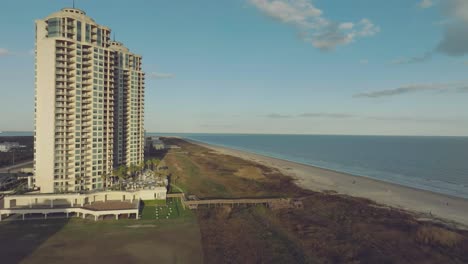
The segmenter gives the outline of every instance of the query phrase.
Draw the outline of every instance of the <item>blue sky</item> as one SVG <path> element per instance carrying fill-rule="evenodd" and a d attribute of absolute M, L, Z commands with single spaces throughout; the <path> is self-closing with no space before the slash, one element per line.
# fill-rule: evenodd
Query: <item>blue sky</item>
<path fill-rule="evenodd" d="M 147 1 L 141 0 L 125 1 L 115 0 L 107 7 L 108 1 L 77 0 L 76 5 L 99 23 L 110 27 L 118 40 L 124 42 L 132 51 L 142 55 L 147 76 L 145 125 L 148 132 L 276 133 L 322 134 L 427 135 L 468 135 L 468 1 L 460 0 L 352 0 L 255 0 Z M 34 58 L 31 51 L 34 47 L 34 20 L 71 5 L 72 1 L 25 0 L 4 2 L 0 11 L 0 104 L 0 131 L 33 130 Z"/>

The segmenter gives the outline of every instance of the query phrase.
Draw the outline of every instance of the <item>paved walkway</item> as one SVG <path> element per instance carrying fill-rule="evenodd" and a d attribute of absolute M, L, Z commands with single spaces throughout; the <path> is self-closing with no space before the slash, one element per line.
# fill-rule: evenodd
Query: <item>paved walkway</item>
<path fill-rule="evenodd" d="M 27 165 L 32 165 L 33 163 L 33 162 L 31 159 L 30 161 L 20 162 L 22 163 L 17 163 L 17 164 L 6 167 L 0 168 L 0 173 L 7 173 L 11 170 L 23 167 Z"/>

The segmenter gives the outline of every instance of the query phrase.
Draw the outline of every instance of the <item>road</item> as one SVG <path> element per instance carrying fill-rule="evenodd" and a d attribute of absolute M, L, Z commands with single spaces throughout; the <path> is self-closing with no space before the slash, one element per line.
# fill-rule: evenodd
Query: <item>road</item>
<path fill-rule="evenodd" d="M 17 164 L 6 167 L 0 168 L 0 173 L 8 173 L 9 171 L 10 170 L 19 168 L 24 167 L 28 165 L 32 165 L 33 164 L 33 160 L 29 160 L 24 162 L 18 163 Z"/>

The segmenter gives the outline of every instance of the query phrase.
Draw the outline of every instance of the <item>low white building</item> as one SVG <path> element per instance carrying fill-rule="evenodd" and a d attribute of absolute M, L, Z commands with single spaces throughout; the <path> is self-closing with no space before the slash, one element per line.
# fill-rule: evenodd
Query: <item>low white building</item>
<path fill-rule="evenodd" d="M 23 145 L 21 145 L 17 142 L 2 142 L 4 143 L 0 143 L 0 152 L 8 152 L 13 148 L 17 148 L 26 147 Z"/>
<path fill-rule="evenodd" d="M 127 191 L 111 191 L 91 192 L 83 194 L 78 193 L 58 194 L 45 194 L 39 193 L 19 195 L 9 195 L 0 200 L 0 221 L 12 215 L 17 215 L 21 216 L 23 220 L 30 215 L 42 215 L 45 219 L 49 216 L 53 216 L 57 214 L 62 214 L 67 217 L 74 217 L 91 218 L 96 221 L 106 216 L 111 216 L 118 220 L 121 215 L 133 216 L 135 219 L 139 219 L 140 200 L 165 200 L 167 191 L 165 187 L 156 187 L 155 189 L 149 190 Z"/>

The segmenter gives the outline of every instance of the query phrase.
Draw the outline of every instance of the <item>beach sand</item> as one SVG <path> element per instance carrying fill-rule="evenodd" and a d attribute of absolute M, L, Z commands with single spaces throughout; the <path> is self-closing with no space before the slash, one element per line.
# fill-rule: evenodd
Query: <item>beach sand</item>
<path fill-rule="evenodd" d="M 468 200 L 460 198 L 417 189 L 396 184 L 389 183 L 368 178 L 334 171 L 265 156 L 244 151 L 187 140 L 191 142 L 213 150 L 219 153 L 234 156 L 259 163 L 266 166 L 278 169 L 284 174 L 293 177 L 300 187 L 316 191 L 334 191 L 338 193 L 358 197 L 366 198 L 381 204 L 418 213 L 422 213 L 421 218 L 425 215 L 426 217 L 433 218 L 431 216 L 458 223 L 468 228 Z"/>

